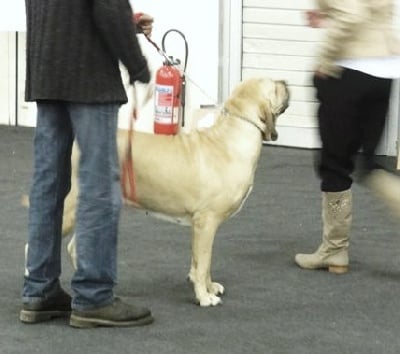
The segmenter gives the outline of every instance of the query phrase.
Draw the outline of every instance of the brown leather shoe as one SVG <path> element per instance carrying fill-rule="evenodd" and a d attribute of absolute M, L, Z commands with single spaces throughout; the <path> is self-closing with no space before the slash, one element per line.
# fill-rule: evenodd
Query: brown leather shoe
<path fill-rule="evenodd" d="M 19 317 L 21 322 L 30 324 L 37 323 L 49 320 L 55 318 L 65 317 L 69 317 L 71 312 L 71 296 L 64 291 L 61 287 L 58 292 L 50 297 L 44 298 L 38 302 L 28 303 L 24 303 Z"/>
<path fill-rule="evenodd" d="M 90 328 L 102 326 L 113 327 L 120 327 L 139 326 L 151 324 L 154 320 L 149 309 L 134 306 L 123 302 L 119 297 L 115 297 L 112 304 L 91 310 L 73 310 L 70 319 L 70 326 L 77 328 Z"/>

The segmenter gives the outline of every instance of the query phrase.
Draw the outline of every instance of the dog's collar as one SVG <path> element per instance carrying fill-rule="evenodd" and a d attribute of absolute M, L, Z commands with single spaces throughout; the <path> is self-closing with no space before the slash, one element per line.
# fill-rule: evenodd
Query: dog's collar
<path fill-rule="evenodd" d="M 262 133 L 263 137 L 265 133 L 265 123 L 260 123 L 264 126 L 261 126 L 253 121 L 246 117 L 234 114 L 233 114 L 230 112 L 225 108 L 222 109 L 222 114 L 228 114 L 235 117 L 247 122 L 251 124 L 257 128 Z"/>

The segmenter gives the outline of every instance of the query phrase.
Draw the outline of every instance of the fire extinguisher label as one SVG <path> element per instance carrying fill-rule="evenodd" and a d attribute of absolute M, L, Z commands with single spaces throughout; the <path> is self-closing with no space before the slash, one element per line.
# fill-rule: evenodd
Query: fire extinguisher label
<path fill-rule="evenodd" d="M 179 112 L 179 108 L 173 106 L 174 100 L 174 90 L 173 86 L 167 85 L 156 85 L 155 92 L 155 122 L 162 124 L 177 124 L 179 116 L 178 117 Z"/>

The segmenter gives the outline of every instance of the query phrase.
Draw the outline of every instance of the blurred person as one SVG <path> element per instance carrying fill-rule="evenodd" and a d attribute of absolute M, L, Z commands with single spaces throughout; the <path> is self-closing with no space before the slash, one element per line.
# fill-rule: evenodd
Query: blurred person
<path fill-rule="evenodd" d="M 28 236 L 27 271 L 23 285 L 20 321 L 27 323 L 37 323 L 56 317 L 70 317 L 70 325 L 79 328 L 102 326 L 132 326 L 149 324 L 154 320 L 149 309 L 130 305 L 113 294 L 117 279 L 117 239 L 121 200 L 119 169 L 116 146 L 117 115 L 120 106 L 128 100 L 121 79 L 119 62 L 123 63 L 129 74 L 131 84 L 137 81 L 147 83 L 150 79 L 149 69 L 138 42 L 133 18 L 137 19 L 137 25 L 146 35 L 151 35 L 153 19 L 148 15 L 134 16 L 129 0 L 99 1 L 67 0 L 26 0 L 27 28 L 26 101 L 37 101 L 37 122 L 34 139 L 34 169 L 30 197 Z M 76 229 L 77 253 L 78 257 L 77 268 L 71 280 L 72 297 L 62 289 L 59 278 L 61 274 L 61 231 L 64 200 L 70 189 L 71 165 L 71 149 L 75 138 L 81 153 L 79 163 L 79 184 L 80 190 Z"/>
<path fill-rule="evenodd" d="M 361 148 L 362 162 L 359 170 L 360 180 L 368 186 L 380 197 L 400 216 L 400 183 L 398 177 L 382 169 L 375 160 L 375 152 L 384 128 L 388 111 L 392 81 L 400 76 L 400 47 L 394 29 L 394 0 L 318 0 L 318 9 L 307 12 L 308 25 L 317 28 L 325 27 L 325 37 L 322 42 L 314 77 L 314 83 L 319 103 L 318 113 L 319 131 L 322 147 L 316 166 L 321 181 L 323 234 L 322 243 L 313 254 L 296 254 L 295 261 L 300 268 L 312 269 L 325 268 L 334 273 L 344 273 L 348 271 L 349 259 L 348 254 L 350 229 L 352 221 L 352 195 L 351 188 L 353 181 L 351 175 L 355 169 L 355 158 Z"/>

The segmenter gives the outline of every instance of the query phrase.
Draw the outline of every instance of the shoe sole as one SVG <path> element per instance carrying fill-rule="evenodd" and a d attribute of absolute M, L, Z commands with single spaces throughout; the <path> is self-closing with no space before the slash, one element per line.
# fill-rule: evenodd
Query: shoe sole
<path fill-rule="evenodd" d="M 296 263 L 300 268 L 308 270 L 326 270 L 330 273 L 337 274 L 339 275 L 347 273 L 348 271 L 349 266 L 342 266 L 330 265 L 312 266 L 308 266 L 300 265 L 300 264 L 296 262 Z"/>
<path fill-rule="evenodd" d="M 127 327 L 142 326 L 150 324 L 154 322 L 154 318 L 150 315 L 145 317 L 134 320 L 126 321 L 115 321 L 103 319 L 82 317 L 72 314 L 70 318 L 70 327 L 85 329 L 85 328 L 106 327 Z"/>
<path fill-rule="evenodd" d="M 21 322 L 31 324 L 38 323 L 50 320 L 56 318 L 60 318 L 69 317 L 71 313 L 70 311 L 37 311 L 21 310 L 19 318 Z"/>

